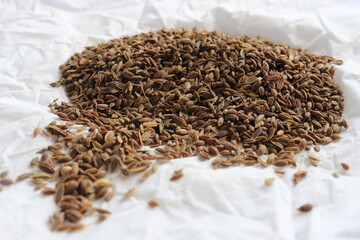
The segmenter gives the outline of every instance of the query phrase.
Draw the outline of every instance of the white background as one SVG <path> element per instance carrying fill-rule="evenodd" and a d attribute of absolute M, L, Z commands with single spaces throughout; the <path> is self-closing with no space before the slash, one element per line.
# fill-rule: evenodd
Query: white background
<path fill-rule="evenodd" d="M 57 209 L 51 197 L 44 197 L 38 192 L 34 192 L 29 182 L 17 183 L 0 193 L 0 239 L 144 239 L 148 240 L 187 239 L 282 239 L 286 240 L 299 239 L 360 239 L 360 82 L 360 1 L 309 1 L 272 1 L 197 1 L 193 0 L 173 1 L 51 0 L 0 1 L 0 171 L 9 169 L 11 178 L 15 179 L 19 174 L 28 171 L 28 164 L 37 150 L 50 144 L 50 140 L 44 137 L 32 138 L 33 128 L 45 126 L 57 117 L 49 112 L 48 105 L 55 97 L 67 101 L 62 88 L 52 89 L 49 84 L 58 79 L 58 66 L 75 52 L 82 50 L 84 46 L 96 44 L 117 37 L 167 27 L 201 27 L 207 30 L 217 30 L 238 35 L 260 35 L 271 40 L 307 49 L 313 53 L 331 55 L 344 59 L 344 65 L 337 67 L 336 82 L 343 87 L 345 98 L 345 117 L 350 124 L 350 129 L 342 134 L 344 140 L 321 147 L 320 153 L 309 152 L 322 160 L 318 168 L 309 165 L 305 152 L 295 157 L 300 164 L 296 169 L 287 167 L 285 176 L 275 175 L 272 166 L 265 169 L 259 166 L 247 167 L 236 167 L 214 171 L 209 166 L 210 161 L 202 162 L 195 158 L 177 160 L 161 165 L 157 174 L 141 185 L 137 177 L 125 178 L 118 172 L 109 177 L 115 182 L 116 195 L 110 203 L 97 202 L 97 205 L 112 211 L 110 218 L 98 225 L 91 224 L 95 219 L 86 219 L 84 223 L 91 223 L 85 230 L 73 234 L 49 232 L 47 217 Z M 295 187 L 292 182 L 292 175 L 297 169 L 308 170 L 308 176 Z M 181 167 L 185 168 L 185 177 L 177 182 L 169 182 L 172 171 Z M 307 214 L 297 213 L 296 208 L 306 203 L 316 204 L 315 210 Z M 122 194 L 134 186 L 138 187 L 136 194 L 126 201 L 122 200 Z M 149 209 L 146 202 L 153 199 L 161 203 L 157 209 Z M 263 180 L 268 177 L 275 177 L 277 181 L 271 186 L 264 186 Z M 341 169 L 340 162 L 346 162 L 351 168 L 346 172 Z M 342 176 L 336 179 L 331 175 L 336 170 Z"/>

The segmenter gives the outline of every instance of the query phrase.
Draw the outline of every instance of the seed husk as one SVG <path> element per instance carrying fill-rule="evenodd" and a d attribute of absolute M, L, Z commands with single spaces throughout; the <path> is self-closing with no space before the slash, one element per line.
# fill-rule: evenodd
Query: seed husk
<path fill-rule="evenodd" d="M 33 136 L 34 138 L 38 136 L 41 132 L 41 128 L 35 128 L 34 133 L 33 131 Z"/>
<path fill-rule="evenodd" d="M 10 171 L 8 170 L 6 170 L 0 173 L 0 179 L 6 178 L 8 175 Z"/>
<path fill-rule="evenodd" d="M 65 218 L 71 222 L 76 222 L 80 221 L 83 217 L 83 216 L 80 211 L 73 209 L 69 209 L 65 210 Z"/>
<path fill-rule="evenodd" d="M 302 170 L 298 170 L 300 171 L 295 172 L 293 176 L 294 185 L 295 184 L 296 184 L 307 175 L 307 171 Z"/>

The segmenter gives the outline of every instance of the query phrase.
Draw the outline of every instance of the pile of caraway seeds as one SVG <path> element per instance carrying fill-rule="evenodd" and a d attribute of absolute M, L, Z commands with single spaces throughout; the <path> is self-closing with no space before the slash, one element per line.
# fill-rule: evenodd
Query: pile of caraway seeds
<path fill-rule="evenodd" d="M 23 178 L 31 177 L 34 184 L 46 194 L 54 194 L 59 209 L 50 219 L 51 229 L 55 231 L 74 231 L 85 227 L 79 222 L 83 217 L 97 212 L 101 222 L 110 212 L 91 206 L 94 199 L 110 200 L 114 193 L 111 189 L 112 183 L 105 178 L 108 171 L 120 171 L 126 177 L 140 172 L 140 179 L 145 180 L 157 170 L 155 160 L 170 160 L 198 155 L 205 159 L 211 159 L 213 168 L 260 164 L 266 167 L 273 165 L 281 168 L 288 165 L 297 166 L 293 155 L 302 150 L 318 149 L 318 144 L 326 144 L 341 139 L 340 133 L 343 127 L 348 128 L 347 122 L 341 117 L 344 106 L 342 91 L 333 80 L 335 70 L 332 64 L 341 64 L 341 61 L 328 56 L 317 56 L 299 48 L 295 48 L 263 39 L 246 36 L 241 37 L 196 29 L 164 29 L 157 31 L 112 40 L 108 42 L 86 48 L 83 52 L 74 54 L 60 69 L 61 75 L 60 81 L 50 84 L 54 87 L 64 86 L 70 102 L 54 103 L 50 105 L 51 111 L 59 116 L 63 123 L 53 122 L 40 131 L 53 138 L 54 143 L 40 151 L 41 157 L 33 159 L 32 165 L 40 168 L 41 172 L 24 175 Z M 179 169 L 171 179 L 175 181 L 184 175 Z M 143 146 L 151 146 L 156 151 L 145 151 Z M 55 182 L 56 188 L 47 187 L 47 182 Z M 148 206 L 157 207 L 157 201 L 150 201 Z M 125 197 L 130 197 L 136 189 L 130 189 Z M 38 128 L 34 134 L 40 133 Z"/>

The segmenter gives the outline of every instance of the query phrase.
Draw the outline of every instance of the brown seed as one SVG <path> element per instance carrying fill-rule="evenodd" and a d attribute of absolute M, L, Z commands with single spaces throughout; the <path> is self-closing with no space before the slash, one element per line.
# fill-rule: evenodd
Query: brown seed
<path fill-rule="evenodd" d="M 80 211 L 73 209 L 69 209 L 65 210 L 65 218 L 71 222 L 76 222 L 80 221 L 83 217 L 82 213 Z"/>
<path fill-rule="evenodd" d="M 71 223 L 69 224 L 63 224 L 59 226 L 56 230 L 61 232 L 64 231 L 69 232 L 73 232 L 81 230 L 86 227 L 85 226 L 85 225 L 77 223 Z"/>
<path fill-rule="evenodd" d="M 341 175 L 340 174 L 336 172 L 333 172 L 333 176 L 337 178 Z"/>
<path fill-rule="evenodd" d="M 148 205 L 152 208 L 158 207 L 159 205 L 159 203 L 157 201 L 153 200 L 152 200 L 148 202 Z"/>
<path fill-rule="evenodd" d="M 35 157 L 31 160 L 30 165 L 32 167 L 36 166 L 39 161 L 39 157 Z"/>
<path fill-rule="evenodd" d="M 342 168 L 347 171 L 351 168 L 345 163 L 341 163 Z"/>
<path fill-rule="evenodd" d="M 313 208 L 314 206 L 311 204 L 305 204 L 303 205 L 297 209 L 298 211 L 306 213 L 306 212 L 310 212 Z"/>
<path fill-rule="evenodd" d="M 268 185 L 272 185 L 274 183 L 275 179 L 276 178 L 266 178 L 264 181 L 265 184 Z"/>
<path fill-rule="evenodd" d="M 293 178 L 297 179 L 302 178 L 304 178 L 307 174 L 307 172 L 303 170 L 298 170 L 300 171 L 295 172 L 293 176 Z"/>
<path fill-rule="evenodd" d="M 97 222 L 98 223 L 102 222 L 108 218 L 109 214 L 108 213 L 104 213 L 102 214 L 98 217 Z"/>
<path fill-rule="evenodd" d="M 6 170 L 0 173 L 0 178 L 2 179 L 7 177 L 10 171 L 8 170 Z"/>
<path fill-rule="evenodd" d="M 8 186 L 12 184 L 13 184 L 13 180 L 6 178 L 4 179 L 0 179 L 0 184 L 5 185 L 3 186 Z"/>
<path fill-rule="evenodd" d="M 60 202 L 64 195 L 65 191 L 65 189 L 64 184 L 60 182 L 57 186 L 55 192 L 55 202 L 58 203 Z"/>
<path fill-rule="evenodd" d="M 174 174 L 170 179 L 170 181 L 176 181 L 183 177 L 185 175 L 182 173 L 174 173 Z"/>
<path fill-rule="evenodd" d="M 22 181 L 26 179 L 31 177 L 33 174 L 34 173 L 29 173 L 31 172 L 27 173 L 24 173 L 18 176 L 16 180 L 17 182 Z"/>
<path fill-rule="evenodd" d="M 40 134 L 41 130 L 41 128 L 35 128 L 34 133 L 33 131 L 33 136 L 34 138 L 38 136 Z"/>

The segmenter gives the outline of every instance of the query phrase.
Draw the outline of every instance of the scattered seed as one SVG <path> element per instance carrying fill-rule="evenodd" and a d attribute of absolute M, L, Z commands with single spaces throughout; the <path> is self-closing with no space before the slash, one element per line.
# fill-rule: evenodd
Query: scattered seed
<path fill-rule="evenodd" d="M 342 168 L 347 171 L 351 168 L 345 163 L 341 163 Z"/>
<path fill-rule="evenodd" d="M 0 173 L 0 179 L 6 178 L 8 176 L 9 172 L 9 170 L 6 170 Z"/>
<path fill-rule="evenodd" d="M 176 181 L 183 177 L 185 175 L 182 173 L 174 173 L 172 177 L 171 176 L 170 181 Z"/>
<path fill-rule="evenodd" d="M 303 205 L 297 209 L 298 211 L 306 213 L 306 212 L 310 212 L 313 208 L 314 206 L 311 204 L 305 204 Z"/>
<path fill-rule="evenodd" d="M 3 186 L 8 186 L 12 184 L 13 184 L 13 180 L 6 178 L 4 179 L 0 179 L 0 184 L 5 185 Z"/>
<path fill-rule="evenodd" d="M 34 133 L 33 131 L 33 136 L 34 138 L 38 136 L 41 132 L 41 128 L 35 128 Z"/>
<path fill-rule="evenodd" d="M 158 207 L 159 205 L 159 203 L 157 201 L 153 200 L 152 200 L 148 202 L 148 205 L 152 208 Z"/>
<path fill-rule="evenodd" d="M 276 178 L 266 178 L 264 182 L 266 185 L 272 185 L 274 183 L 275 179 Z"/>
<path fill-rule="evenodd" d="M 135 191 L 136 193 L 136 188 L 134 187 L 130 189 L 123 195 L 124 200 L 125 199 L 127 199 L 134 195 Z"/>

